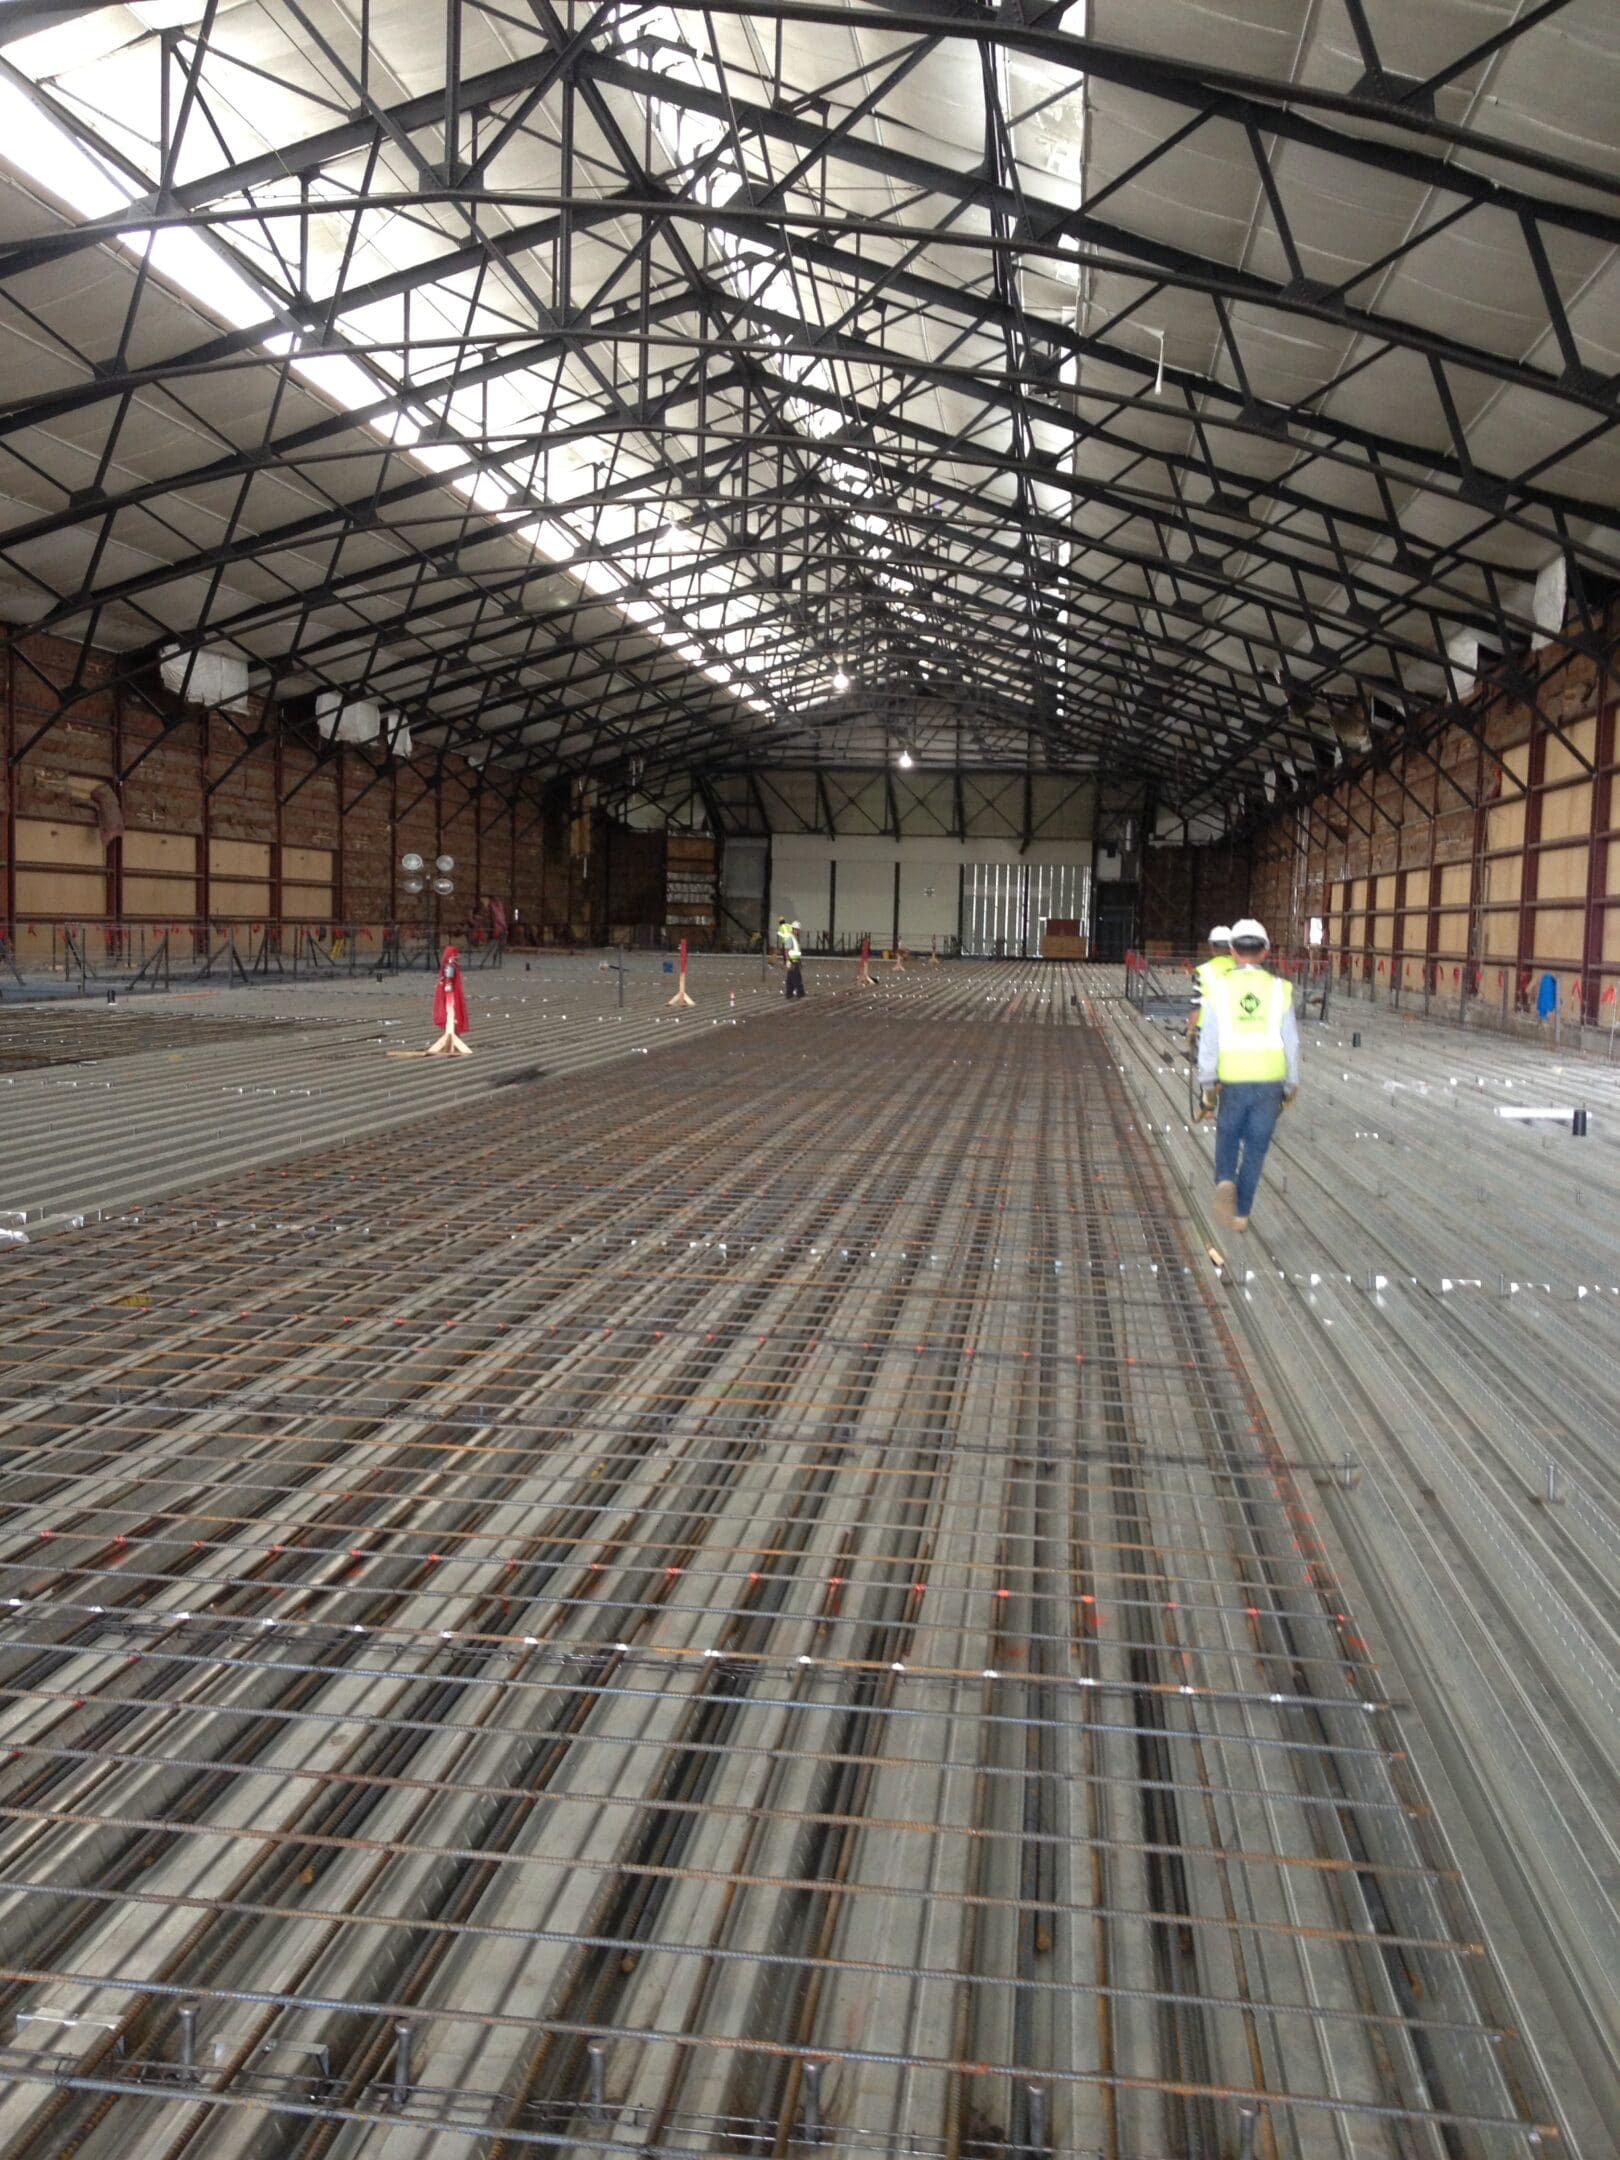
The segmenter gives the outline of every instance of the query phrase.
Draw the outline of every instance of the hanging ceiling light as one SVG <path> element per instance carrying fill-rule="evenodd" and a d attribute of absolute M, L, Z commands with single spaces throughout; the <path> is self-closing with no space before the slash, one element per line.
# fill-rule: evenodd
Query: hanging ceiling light
<path fill-rule="evenodd" d="M 833 679 L 833 687 L 836 692 L 841 694 L 848 691 L 850 684 L 849 678 L 840 665 L 835 672 Z"/>
<path fill-rule="evenodd" d="M 902 748 L 898 756 L 898 765 L 903 771 L 912 769 L 914 761 L 909 749 Z"/>

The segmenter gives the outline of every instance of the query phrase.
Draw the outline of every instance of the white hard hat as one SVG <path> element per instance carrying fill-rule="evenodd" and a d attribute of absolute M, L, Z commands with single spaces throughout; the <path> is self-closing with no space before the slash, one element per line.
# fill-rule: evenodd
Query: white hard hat
<path fill-rule="evenodd" d="M 1230 944 L 1232 937 L 1232 931 L 1230 927 L 1225 925 L 1218 925 L 1209 931 L 1206 942 L 1211 944 L 1224 943 Z"/>
<path fill-rule="evenodd" d="M 1233 945 L 1250 944 L 1269 947 L 1269 937 L 1264 925 L 1254 918 L 1242 918 L 1232 925 L 1230 936 Z"/>
<path fill-rule="evenodd" d="M 797 931 L 801 926 L 800 922 L 796 919 L 794 919 L 790 926 L 793 930 Z"/>

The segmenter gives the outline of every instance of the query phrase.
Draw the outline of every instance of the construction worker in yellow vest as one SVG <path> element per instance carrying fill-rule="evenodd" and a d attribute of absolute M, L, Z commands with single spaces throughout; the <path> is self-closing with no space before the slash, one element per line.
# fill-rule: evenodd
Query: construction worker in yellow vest
<path fill-rule="evenodd" d="M 1197 1039 L 1203 1006 L 1215 981 L 1223 974 L 1229 972 L 1235 963 L 1230 950 L 1231 928 L 1223 923 L 1211 929 L 1206 941 L 1211 948 L 1211 955 L 1194 970 L 1195 994 L 1188 1020 L 1188 1047 Z"/>
<path fill-rule="evenodd" d="M 787 926 L 783 952 L 786 969 L 785 997 L 790 1000 L 806 995 L 802 972 L 802 949 L 799 938 L 800 924 L 795 921 Z"/>
<path fill-rule="evenodd" d="M 1218 1102 L 1215 1144 L 1215 1212 L 1223 1228 L 1245 1231 L 1278 1116 L 1298 1091 L 1299 1041 L 1291 983 L 1265 969 L 1270 942 L 1262 923 L 1247 917 L 1232 925 L 1233 966 L 1216 978 L 1204 1004 L 1199 1038 L 1198 1075 L 1206 1108 Z"/>

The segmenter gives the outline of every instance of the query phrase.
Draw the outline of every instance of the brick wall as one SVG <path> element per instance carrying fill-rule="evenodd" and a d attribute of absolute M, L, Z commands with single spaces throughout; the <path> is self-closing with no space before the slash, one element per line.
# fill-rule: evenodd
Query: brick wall
<path fill-rule="evenodd" d="M 1140 936 L 1145 945 L 1167 945 L 1183 953 L 1201 944 L 1211 926 L 1251 911 L 1252 854 L 1246 840 L 1199 846 L 1152 846 L 1143 853 Z"/>
<path fill-rule="evenodd" d="M 599 817 L 600 845 L 604 861 L 605 903 L 609 929 L 635 929 L 664 922 L 666 894 L 666 835 L 663 831 L 632 828 L 604 817 Z"/>

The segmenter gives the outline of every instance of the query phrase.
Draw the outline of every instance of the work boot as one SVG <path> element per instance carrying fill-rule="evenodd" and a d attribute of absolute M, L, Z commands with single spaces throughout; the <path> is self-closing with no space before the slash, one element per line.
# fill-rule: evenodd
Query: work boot
<path fill-rule="evenodd" d="M 1250 1217 L 1234 1215 L 1230 1227 L 1239 1233 L 1246 1232 L 1250 1225 Z"/>
<path fill-rule="evenodd" d="M 1236 1223 L 1236 1189 L 1234 1180 L 1226 1180 L 1218 1183 L 1215 1188 L 1214 1209 L 1217 1220 L 1223 1228 L 1231 1229 Z"/>

